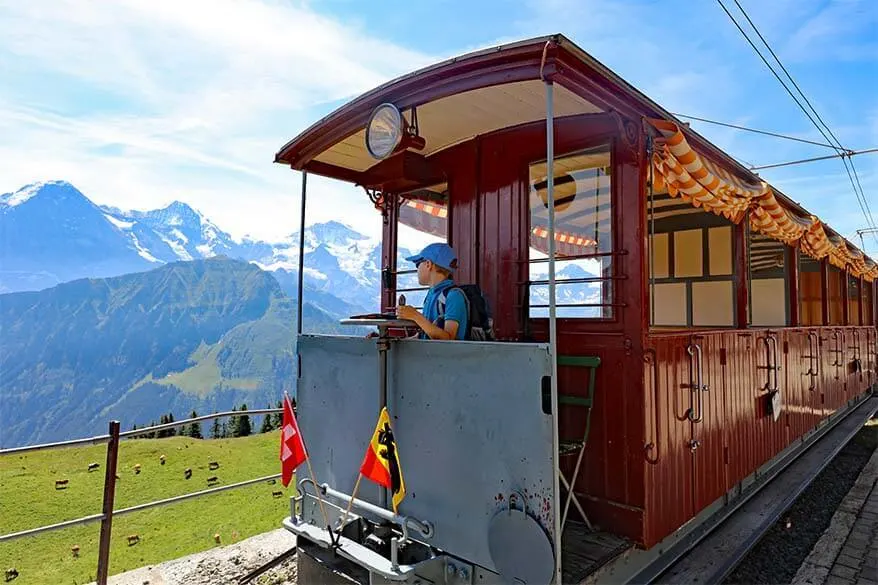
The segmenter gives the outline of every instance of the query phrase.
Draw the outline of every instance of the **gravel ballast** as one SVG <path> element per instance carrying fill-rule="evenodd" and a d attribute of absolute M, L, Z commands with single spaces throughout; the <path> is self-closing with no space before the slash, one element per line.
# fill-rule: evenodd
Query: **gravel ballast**
<path fill-rule="evenodd" d="M 878 424 L 862 428 L 855 436 L 826 467 L 790 508 L 750 552 L 724 583 L 731 585 L 790 583 L 818 540 L 829 525 L 836 510 L 857 479 L 860 473 L 878 446 Z"/>
<path fill-rule="evenodd" d="M 295 537 L 285 529 L 278 529 L 273 531 L 254 536 L 232 545 L 216 548 L 177 559 L 111 576 L 108 581 L 110 585 L 233 585 L 245 575 L 295 546 Z M 296 585 L 296 557 L 293 556 L 252 581 L 252 585 Z"/>

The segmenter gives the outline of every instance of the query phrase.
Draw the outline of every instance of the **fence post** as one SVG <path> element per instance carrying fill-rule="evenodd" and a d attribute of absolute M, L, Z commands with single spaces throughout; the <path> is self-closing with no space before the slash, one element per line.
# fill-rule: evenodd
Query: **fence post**
<path fill-rule="evenodd" d="M 109 426 L 110 440 L 108 444 L 105 471 L 103 502 L 103 517 L 101 523 L 97 576 L 97 585 L 106 585 L 108 577 L 110 548 L 111 544 L 111 530 L 114 501 L 119 444 L 120 421 L 110 421 Z"/>

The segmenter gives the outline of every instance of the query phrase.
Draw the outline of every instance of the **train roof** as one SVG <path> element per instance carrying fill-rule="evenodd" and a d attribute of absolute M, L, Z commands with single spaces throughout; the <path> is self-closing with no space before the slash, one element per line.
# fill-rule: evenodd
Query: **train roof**
<path fill-rule="evenodd" d="M 422 164 L 432 155 L 485 133 L 545 119 L 545 93 L 543 79 L 555 82 L 555 117 L 616 112 L 631 120 L 641 120 L 659 140 L 653 163 L 664 186 L 672 194 L 736 222 L 749 215 L 752 228 L 789 245 L 800 245 L 804 252 L 818 260 L 827 256 L 832 264 L 869 280 L 878 279 L 878 265 L 855 246 L 788 197 L 762 179 L 559 33 L 496 46 L 442 61 L 387 82 L 341 106 L 287 143 L 276 153 L 275 162 L 300 170 L 368 187 L 387 184 L 387 176 L 401 168 L 372 158 L 365 147 L 365 128 L 375 107 L 390 101 L 402 112 L 416 107 L 420 135 L 426 139 L 426 147 L 402 164 Z M 396 188 L 426 186 L 414 184 L 396 183 Z"/>

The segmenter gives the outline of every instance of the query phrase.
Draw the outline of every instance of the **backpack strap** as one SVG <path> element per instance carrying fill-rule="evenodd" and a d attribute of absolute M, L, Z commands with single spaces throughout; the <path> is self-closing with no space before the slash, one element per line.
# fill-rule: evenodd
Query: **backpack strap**
<path fill-rule="evenodd" d="M 455 285 L 441 292 L 437 297 L 438 319 L 441 323 L 440 327 L 444 329 L 445 317 L 445 309 L 448 293 L 453 290 L 458 290 L 464 299 L 466 309 L 467 323 L 464 339 L 467 340 L 470 338 L 470 334 L 472 323 L 470 302 L 465 292 L 460 287 Z"/>

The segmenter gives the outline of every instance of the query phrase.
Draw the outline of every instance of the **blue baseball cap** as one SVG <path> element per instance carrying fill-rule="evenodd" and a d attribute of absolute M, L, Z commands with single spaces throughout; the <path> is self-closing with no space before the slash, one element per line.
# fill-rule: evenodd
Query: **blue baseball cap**
<path fill-rule="evenodd" d="M 457 267 L 457 258 L 453 249 L 447 243 L 433 243 L 428 245 L 418 254 L 405 258 L 409 261 L 417 264 L 424 260 L 429 260 L 434 264 L 449 271 L 454 271 Z"/>

